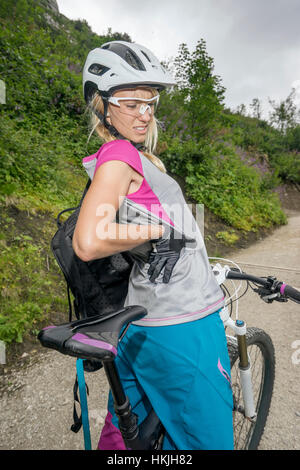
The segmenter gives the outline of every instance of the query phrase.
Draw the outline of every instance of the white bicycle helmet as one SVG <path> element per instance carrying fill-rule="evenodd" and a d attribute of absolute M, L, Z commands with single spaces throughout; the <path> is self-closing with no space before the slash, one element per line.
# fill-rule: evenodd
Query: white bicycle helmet
<path fill-rule="evenodd" d="M 159 61 L 150 50 L 138 44 L 122 41 L 114 41 L 103 44 L 100 48 L 96 48 L 89 52 L 83 70 L 83 87 L 84 97 L 87 103 L 97 90 L 103 98 L 111 96 L 114 91 L 121 88 L 145 85 L 157 88 L 159 90 L 175 85 L 174 79 L 164 68 Z"/>

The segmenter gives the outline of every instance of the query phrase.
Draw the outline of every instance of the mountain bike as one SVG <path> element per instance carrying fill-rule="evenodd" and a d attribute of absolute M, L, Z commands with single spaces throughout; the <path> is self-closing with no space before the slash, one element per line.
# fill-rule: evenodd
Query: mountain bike
<path fill-rule="evenodd" d="M 225 305 L 220 314 L 225 328 L 229 355 L 231 364 L 231 380 L 233 399 L 234 449 L 239 450 L 246 449 L 250 450 L 257 449 L 265 427 L 271 403 L 275 373 L 275 355 L 272 340 L 266 332 L 256 327 L 247 327 L 246 323 L 238 317 L 238 300 L 248 292 L 249 287 L 267 303 L 292 301 L 300 304 L 300 291 L 271 276 L 265 277 L 257 277 L 242 271 L 239 266 L 231 261 L 220 258 L 210 258 L 212 270 L 224 294 Z M 124 392 L 115 362 L 118 346 L 131 322 L 139 320 L 148 313 L 142 306 L 130 306 L 108 314 L 90 317 L 56 326 L 49 326 L 40 331 L 38 338 L 44 347 L 51 348 L 91 365 L 102 364 L 113 396 L 115 412 L 118 417 L 120 430 L 127 449 L 136 450 L 161 450 L 165 429 L 153 409 L 142 423 L 138 423 L 137 416 L 132 412 L 130 403 Z M 240 294 L 241 286 L 245 287 L 244 292 Z M 235 309 L 235 319 L 231 318 Z M 211 261 L 217 261 L 214 265 Z"/>

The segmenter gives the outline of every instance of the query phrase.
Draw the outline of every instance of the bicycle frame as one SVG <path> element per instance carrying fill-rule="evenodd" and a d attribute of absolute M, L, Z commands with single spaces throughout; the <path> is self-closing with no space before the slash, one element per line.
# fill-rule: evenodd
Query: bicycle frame
<path fill-rule="evenodd" d="M 159 449 L 161 444 L 159 440 L 163 432 L 163 427 L 153 409 L 143 423 L 139 424 L 137 417 L 132 411 L 130 403 L 124 392 L 115 363 L 111 361 L 103 363 L 106 376 L 110 386 L 114 402 L 114 409 L 119 421 L 119 428 L 127 449 L 136 450 Z M 247 353 L 246 334 L 246 324 L 239 319 L 237 324 L 230 318 L 228 313 L 228 318 L 223 322 L 225 327 L 229 327 L 233 329 L 236 335 L 239 354 L 239 369 L 244 405 L 244 416 L 254 423 L 256 415 L 253 394 L 251 376 L 251 364 Z M 227 308 L 225 308 L 221 313 L 225 316 Z"/>
<path fill-rule="evenodd" d="M 78 342 L 70 336 L 71 330 L 79 332 L 81 327 L 86 331 L 87 325 L 94 328 L 103 321 L 107 322 L 106 329 L 110 325 L 111 331 L 117 331 L 120 342 L 124 333 L 120 335 L 119 324 L 113 322 L 120 312 L 112 312 L 105 320 L 93 319 L 89 322 L 82 320 L 61 325 L 57 327 L 51 326 L 43 329 L 39 334 L 39 338 L 44 346 L 52 348 L 75 357 L 96 360 L 100 360 L 103 364 L 106 376 L 113 396 L 115 411 L 119 421 L 119 427 L 127 449 L 138 450 L 161 449 L 164 428 L 153 409 L 142 423 L 138 423 L 138 417 L 132 410 L 128 399 L 125 394 L 115 362 L 115 357 L 109 348 L 99 349 L 99 355 L 86 349 L 85 342 Z M 226 335 L 228 344 L 233 360 L 232 365 L 239 358 L 237 373 L 239 378 L 244 406 L 237 406 L 233 409 L 242 414 L 254 427 L 258 427 L 252 448 L 257 448 L 267 415 L 273 387 L 274 375 L 274 349 L 270 338 L 265 334 L 263 342 L 261 336 L 264 330 L 260 330 L 259 337 L 253 336 L 255 328 L 249 328 L 248 334 L 246 323 L 238 318 L 238 300 L 237 293 L 239 289 L 235 289 L 236 320 L 232 319 L 228 307 L 233 298 L 225 288 L 229 298 L 226 297 L 226 303 L 220 314 L 225 330 L 228 326 L 233 332 L 234 336 Z M 252 281 L 257 288 L 252 288 L 264 301 L 269 303 L 275 300 L 285 302 L 290 299 L 300 304 L 300 291 L 270 276 L 266 278 L 259 278 L 242 272 L 238 266 L 234 269 L 216 264 L 212 268 L 217 281 L 224 291 L 224 281 L 227 279 Z M 265 375 L 271 383 L 266 389 L 268 405 L 260 401 L 258 405 L 254 405 L 253 386 L 251 376 L 251 361 L 247 349 L 247 340 L 251 346 L 256 344 L 263 345 L 264 355 L 269 362 L 268 374 Z M 141 306 L 133 306 L 123 310 L 121 325 L 128 325 L 136 315 L 146 315 Z M 252 365 L 255 369 L 255 359 Z M 262 415 L 261 410 L 266 410 Z"/>
<path fill-rule="evenodd" d="M 235 336 L 233 337 L 237 345 L 239 361 L 238 368 L 242 392 L 244 407 L 242 411 L 239 407 L 236 411 L 242 412 L 246 419 L 255 424 L 257 414 L 254 401 L 252 380 L 251 375 L 251 361 L 247 349 L 247 340 L 246 342 L 247 327 L 246 323 L 238 318 L 234 321 L 230 315 L 226 304 L 220 313 L 225 329 L 228 327 L 232 330 Z M 152 432 L 156 429 L 156 433 L 153 441 L 145 446 L 146 442 L 143 438 L 143 433 L 139 434 L 139 427 L 137 421 L 134 422 L 135 435 L 134 439 L 128 439 L 126 432 L 124 432 L 124 442 L 132 449 L 153 449 L 159 435 L 159 421 L 157 417 L 153 425 Z M 237 268 L 239 272 L 234 275 L 228 265 L 222 266 L 218 263 L 213 267 L 213 271 L 219 284 L 222 285 L 227 278 L 242 280 L 262 281 L 262 279 L 251 275 L 243 274 L 239 267 L 231 261 Z M 279 283 L 273 278 L 269 278 L 265 281 L 264 285 L 270 287 L 271 292 L 266 294 L 260 294 L 263 299 L 267 302 L 272 302 L 273 300 L 286 301 L 284 297 L 283 283 Z M 139 426 L 145 431 L 150 424 L 146 420 Z M 291 294 L 299 296 L 299 292 L 287 285 Z M 116 412 L 121 424 L 123 417 Z M 128 410 L 130 405 L 126 403 L 126 409 Z M 271 284 L 274 283 L 274 294 Z M 236 310 L 238 303 L 238 299 L 236 299 Z M 237 295 L 238 288 L 235 292 Z M 224 261 L 229 261 L 221 258 Z M 127 418 L 129 423 L 131 421 Z"/>
<path fill-rule="evenodd" d="M 148 449 L 158 449 L 160 445 L 159 438 L 163 432 L 163 428 L 158 418 L 153 410 L 143 423 L 138 424 L 137 416 L 132 412 L 130 404 L 124 392 L 115 363 L 112 361 L 103 364 L 110 387 L 114 401 L 115 412 L 118 418 L 120 430 L 127 448 L 135 450 Z M 224 328 L 228 327 L 233 330 L 237 344 L 239 356 L 239 370 L 244 406 L 244 416 L 252 422 L 255 421 L 256 416 L 251 377 L 251 363 L 247 351 L 246 335 L 247 329 L 245 322 L 241 320 L 233 321 L 229 314 L 228 308 L 226 306 L 220 311 L 220 316 L 224 324 Z M 215 269 L 215 274 L 219 283 L 222 284 L 226 278 L 228 267 L 222 267 L 216 264 Z"/>
<path fill-rule="evenodd" d="M 130 450 L 143 450 L 158 449 L 160 446 L 159 439 L 163 433 L 163 428 L 161 423 L 153 409 L 149 414 L 142 424 L 138 424 L 138 418 L 136 414 L 132 412 L 130 403 L 124 392 L 114 360 L 113 361 L 105 362 L 103 364 L 106 376 L 108 380 L 114 401 L 114 409 L 119 421 L 119 428 L 126 446 Z"/>

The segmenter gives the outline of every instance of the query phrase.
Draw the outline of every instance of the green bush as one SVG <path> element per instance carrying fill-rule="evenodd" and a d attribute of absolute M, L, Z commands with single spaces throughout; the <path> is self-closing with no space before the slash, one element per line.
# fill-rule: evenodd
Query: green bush
<path fill-rule="evenodd" d="M 59 299 L 57 299 L 59 290 L 57 285 L 60 281 L 56 280 L 56 286 L 52 285 L 53 280 L 46 268 L 46 254 L 45 250 L 41 244 L 36 244 L 30 236 L 24 235 L 16 235 L 9 245 L 2 239 L 8 237 L 2 235 L 0 242 L 0 298 L 1 302 L 0 325 L 0 340 L 10 343 L 13 341 L 20 342 L 22 341 L 24 333 L 29 331 L 39 322 L 46 317 L 53 308 Z"/>
<path fill-rule="evenodd" d="M 185 179 L 186 184 L 185 188 L 187 196 L 191 198 L 198 203 L 202 203 L 226 222 L 233 227 L 247 231 L 256 231 L 260 228 L 270 226 L 274 224 L 281 224 L 286 222 L 286 218 L 281 209 L 278 197 L 270 191 L 264 182 L 264 178 L 254 169 L 244 164 L 231 147 L 226 146 L 221 143 L 196 143 L 192 141 L 180 144 L 176 142 L 160 155 L 171 171 L 182 175 Z"/>
<path fill-rule="evenodd" d="M 287 130 L 286 138 L 287 144 L 289 149 L 292 151 L 300 152 L 300 125 L 298 125 L 296 126 L 291 128 Z"/>
<path fill-rule="evenodd" d="M 0 139 L 0 196 L 12 195 L 16 198 L 30 198 L 32 205 L 51 212 L 56 212 L 58 208 L 76 205 L 86 181 L 87 177 L 81 166 L 81 159 L 96 147 L 87 146 L 87 137 L 82 129 L 74 124 L 70 126 L 71 121 L 67 119 L 55 120 L 52 115 L 46 113 L 43 125 L 48 128 L 47 133 L 42 132 L 33 125 L 19 128 L 18 122 L 4 116 L 0 123 L 1 133 L 6 136 L 5 140 Z"/>
<path fill-rule="evenodd" d="M 282 152 L 282 153 L 274 155 L 272 159 L 272 165 L 278 175 L 283 181 L 287 182 L 291 182 L 300 184 L 300 152 Z"/>

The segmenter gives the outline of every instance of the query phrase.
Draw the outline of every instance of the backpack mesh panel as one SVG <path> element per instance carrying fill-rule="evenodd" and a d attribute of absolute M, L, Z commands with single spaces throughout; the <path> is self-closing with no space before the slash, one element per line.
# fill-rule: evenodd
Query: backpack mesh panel
<path fill-rule="evenodd" d="M 76 315 L 82 317 L 105 314 L 123 307 L 128 288 L 128 281 L 132 265 L 130 258 L 124 254 L 117 254 L 104 258 L 88 262 L 84 262 L 76 256 L 72 246 L 72 238 L 79 213 L 81 207 L 77 207 L 64 223 L 60 224 L 58 229 L 51 242 L 51 247 L 54 255 L 64 275 L 68 285 L 74 297 L 74 303 Z"/>

